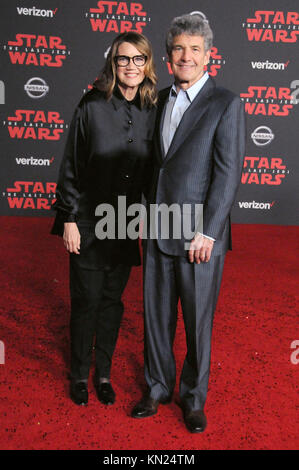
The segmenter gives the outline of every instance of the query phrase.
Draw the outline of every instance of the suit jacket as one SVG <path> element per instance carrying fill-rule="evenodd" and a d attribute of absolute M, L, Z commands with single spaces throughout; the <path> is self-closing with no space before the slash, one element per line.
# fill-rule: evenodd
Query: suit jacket
<path fill-rule="evenodd" d="M 192 230 L 196 232 L 197 224 L 195 217 L 195 204 L 203 204 L 203 222 L 202 233 L 212 237 L 216 240 L 212 253 L 214 255 L 222 254 L 231 247 L 230 213 L 240 181 L 245 149 L 245 115 L 240 98 L 227 89 L 217 86 L 210 77 L 184 114 L 174 136 L 168 152 L 165 156 L 162 137 L 163 118 L 170 88 L 166 88 L 160 92 L 154 136 L 154 149 L 155 163 L 153 184 L 150 192 L 149 203 L 173 205 L 178 204 L 181 208 L 185 203 L 187 212 L 191 212 Z M 161 235 L 161 227 L 158 227 L 157 240 L 160 250 L 168 255 L 186 256 L 185 242 L 192 240 L 184 237 L 163 239 Z"/>

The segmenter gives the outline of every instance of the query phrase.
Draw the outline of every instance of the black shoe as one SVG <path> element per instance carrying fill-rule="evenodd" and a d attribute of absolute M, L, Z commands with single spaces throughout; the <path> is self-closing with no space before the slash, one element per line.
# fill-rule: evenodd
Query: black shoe
<path fill-rule="evenodd" d="M 100 402 L 106 405 L 110 405 L 114 404 L 116 396 L 114 391 L 110 383 L 111 382 L 103 382 L 101 383 L 97 381 L 95 384 L 95 386 L 98 398 Z"/>
<path fill-rule="evenodd" d="M 167 398 L 162 400 L 157 400 L 147 395 L 141 399 L 141 401 L 136 404 L 131 413 L 132 418 L 144 418 L 152 416 L 156 414 L 160 403 L 163 404 L 170 403 L 171 399 Z"/>
<path fill-rule="evenodd" d="M 205 431 L 207 424 L 207 420 L 203 410 L 200 409 L 196 410 L 191 410 L 187 408 L 189 407 L 183 407 L 183 411 L 184 421 L 187 428 L 191 433 L 200 433 Z"/>
<path fill-rule="evenodd" d="M 78 405 L 87 405 L 88 401 L 88 393 L 87 384 L 84 382 L 71 382 L 70 395 L 72 400 Z"/>

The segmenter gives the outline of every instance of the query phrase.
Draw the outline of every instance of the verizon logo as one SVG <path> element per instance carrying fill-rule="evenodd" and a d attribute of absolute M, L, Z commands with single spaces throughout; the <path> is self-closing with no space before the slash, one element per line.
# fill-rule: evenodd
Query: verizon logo
<path fill-rule="evenodd" d="M 16 164 L 24 166 L 24 165 L 43 166 L 49 166 L 53 163 L 54 159 L 54 157 L 50 158 L 52 159 L 41 158 L 37 158 L 29 157 L 31 158 L 18 157 L 16 159 Z"/>
<path fill-rule="evenodd" d="M 273 206 L 275 203 L 275 201 L 272 201 L 272 203 L 256 202 L 257 201 L 247 202 L 242 201 L 244 202 L 239 202 L 239 206 L 242 210 L 242 208 L 249 209 L 257 209 L 270 210 Z"/>
<path fill-rule="evenodd" d="M 53 18 L 56 13 L 58 9 L 52 10 L 39 9 L 34 6 L 31 8 L 17 7 L 17 11 L 19 15 L 34 16 L 44 17 L 49 18 Z"/>
<path fill-rule="evenodd" d="M 259 62 L 257 61 L 253 62 L 252 60 L 251 65 L 253 69 L 257 69 L 284 70 L 286 69 L 290 61 L 285 62 L 287 63 L 269 62 L 268 60 L 264 62 Z"/>

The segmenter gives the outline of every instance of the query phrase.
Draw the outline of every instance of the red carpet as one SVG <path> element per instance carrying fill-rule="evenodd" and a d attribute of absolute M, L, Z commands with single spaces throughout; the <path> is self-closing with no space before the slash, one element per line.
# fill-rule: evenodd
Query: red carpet
<path fill-rule="evenodd" d="M 48 235 L 52 219 L 1 217 L 0 243 L 1 247 L 0 274 L 1 296 L 0 339 L 5 345 L 5 364 L 0 366 L 0 449 L 146 449 L 150 450 L 217 449 L 297 449 L 299 444 L 298 429 L 298 378 L 299 366 L 291 363 L 291 342 L 299 338 L 296 298 L 298 291 L 298 254 L 296 243 L 299 229 L 295 227 L 233 225 L 234 251 L 227 256 L 222 287 L 214 322 L 211 372 L 208 398 L 206 408 L 208 427 L 204 434 L 190 435 L 185 428 L 180 409 L 177 405 L 178 392 L 170 405 L 160 407 L 157 416 L 143 420 L 133 420 L 130 416 L 131 408 L 141 395 L 143 387 L 143 334 L 141 268 L 134 269 L 124 297 L 126 310 L 115 355 L 112 379 L 117 395 L 117 403 L 112 407 L 104 407 L 97 400 L 91 379 L 89 404 L 87 408 L 76 407 L 68 397 L 69 330 L 68 263 L 61 239 Z M 178 372 L 180 371 L 185 352 L 185 339 L 180 314 L 175 345 Z"/>

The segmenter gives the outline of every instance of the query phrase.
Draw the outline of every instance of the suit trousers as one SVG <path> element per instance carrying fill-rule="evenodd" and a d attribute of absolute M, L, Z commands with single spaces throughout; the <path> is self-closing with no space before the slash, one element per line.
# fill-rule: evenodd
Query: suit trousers
<path fill-rule="evenodd" d="M 209 263 L 190 263 L 187 256 L 174 256 L 167 255 L 160 251 L 156 240 L 147 240 L 144 249 L 144 282 L 145 348 L 144 352 L 145 360 L 145 378 L 150 391 L 150 396 L 158 400 L 170 398 L 173 393 L 176 381 L 176 367 L 173 346 L 177 322 L 177 306 L 180 298 L 186 335 L 187 351 L 181 375 L 179 391 L 182 402 L 191 409 L 203 409 L 207 395 L 210 364 L 211 339 L 213 318 L 219 292 L 224 264 L 225 254 L 211 257 Z"/>
<path fill-rule="evenodd" d="M 103 377 L 110 378 L 110 372 L 113 354 L 116 344 L 124 308 L 121 297 L 130 275 L 131 266 L 121 265 L 99 269 L 85 269 L 80 264 L 79 255 L 70 254 L 70 278 L 71 312 L 70 328 L 71 338 L 71 379 L 77 381 L 84 381 L 88 379 L 94 341 L 95 336 L 95 349 L 96 377 Z"/>

